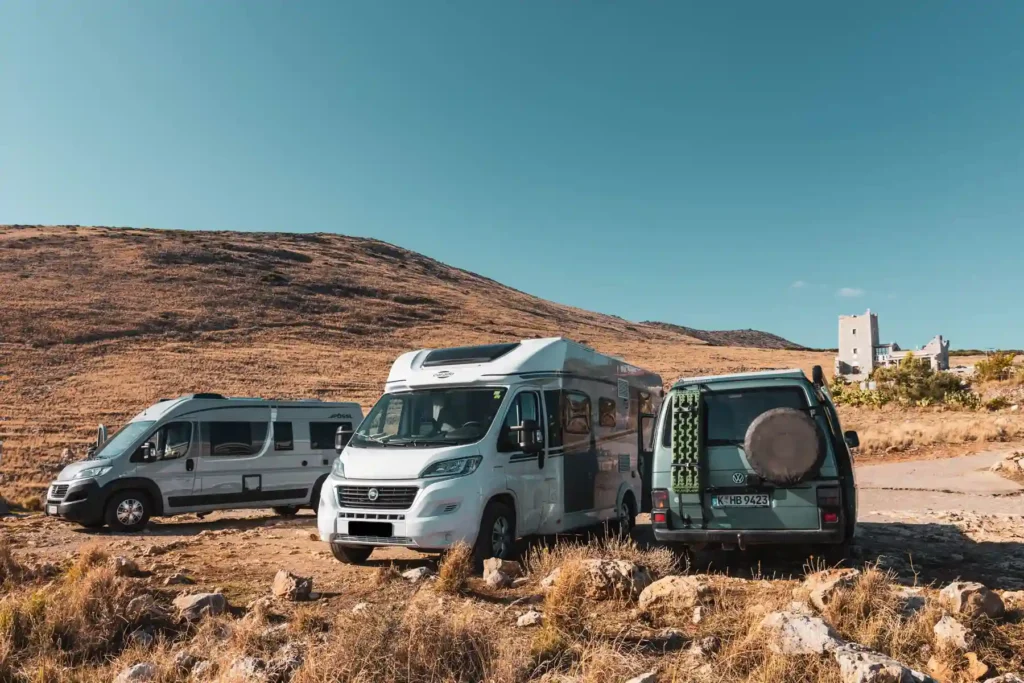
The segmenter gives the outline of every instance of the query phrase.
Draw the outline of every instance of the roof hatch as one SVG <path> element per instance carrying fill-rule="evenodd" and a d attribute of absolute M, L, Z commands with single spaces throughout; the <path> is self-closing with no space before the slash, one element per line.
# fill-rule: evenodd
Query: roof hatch
<path fill-rule="evenodd" d="M 518 341 L 511 343 L 506 343 L 439 349 L 430 351 L 422 363 L 422 367 L 433 367 L 447 365 L 482 363 L 490 362 L 505 355 L 521 345 Z"/>

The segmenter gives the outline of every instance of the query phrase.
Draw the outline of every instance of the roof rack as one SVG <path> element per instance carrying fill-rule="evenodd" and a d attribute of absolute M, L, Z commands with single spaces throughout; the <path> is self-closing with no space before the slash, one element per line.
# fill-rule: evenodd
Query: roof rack
<path fill-rule="evenodd" d="M 192 398 L 201 399 L 225 399 L 225 396 L 218 393 L 206 392 L 200 393 L 195 393 L 191 395 Z"/>

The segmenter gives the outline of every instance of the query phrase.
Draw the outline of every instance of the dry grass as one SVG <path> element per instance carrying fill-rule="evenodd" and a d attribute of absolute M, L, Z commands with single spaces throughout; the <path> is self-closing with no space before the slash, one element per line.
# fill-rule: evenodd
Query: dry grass
<path fill-rule="evenodd" d="M 460 541 L 449 549 L 440 563 L 436 587 L 441 593 L 452 594 L 462 593 L 469 578 L 473 571 L 473 554 L 472 549 L 467 543 Z"/>
<path fill-rule="evenodd" d="M 584 540 L 568 540 L 560 538 L 552 547 L 534 546 L 527 555 L 525 562 L 528 573 L 539 578 L 543 578 L 559 567 L 574 560 L 593 559 L 618 559 L 630 561 L 639 566 L 647 568 L 655 579 L 677 573 L 683 570 L 682 559 L 669 548 L 662 546 L 647 547 L 641 545 L 631 538 L 614 535 L 607 535 Z"/>
<path fill-rule="evenodd" d="M 844 428 L 857 430 L 862 444 L 858 454 L 873 456 L 889 454 L 911 453 L 916 451 L 929 452 L 946 447 L 1012 442 L 1024 440 L 1024 416 L 1019 413 L 991 413 L 967 411 L 951 411 L 936 409 L 887 409 L 845 408 L 841 416 Z"/>

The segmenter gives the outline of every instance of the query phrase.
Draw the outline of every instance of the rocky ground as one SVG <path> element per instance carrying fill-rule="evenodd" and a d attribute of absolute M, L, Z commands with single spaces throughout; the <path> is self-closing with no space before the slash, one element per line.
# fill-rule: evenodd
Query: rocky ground
<path fill-rule="evenodd" d="M 993 453 L 932 463 L 899 463 L 859 468 L 861 518 L 850 572 L 807 575 L 821 566 L 804 554 L 769 549 L 751 553 L 699 555 L 695 565 L 652 543 L 649 525 L 641 522 L 630 544 L 557 538 L 525 548 L 519 565 L 495 566 L 502 576 L 472 576 L 452 558 L 438 566 L 437 558 L 400 550 L 378 550 L 365 568 L 340 565 L 316 538 L 312 514 L 284 519 L 262 512 L 230 512 L 157 521 L 141 535 L 89 532 L 37 514 L 0 517 L 0 533 L 6 544 L 0 564 L 6 595 L 0 602 L 0 680 L 120 681 L 625 681 L 637 675 L 644 681 L 809 681 L 1014 680 L 1004 676 L 1024 671 L 1024 513 L 1020 486 L 990 471 L 1005 454 Z M 78 629 L 104 636 L 101 644 L 76 634 Z"/>

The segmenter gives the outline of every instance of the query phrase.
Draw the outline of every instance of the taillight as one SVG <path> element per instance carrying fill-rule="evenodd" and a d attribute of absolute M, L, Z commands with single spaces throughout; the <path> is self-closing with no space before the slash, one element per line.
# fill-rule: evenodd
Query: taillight
<path fill-rule="evenodd" d="M 836 512 L 823 512 L 822 519 L 823 523 L 828 524 L 835 524 L 839 522 L 839 514 Z"/>
<path fill-rule="evenodd" d="M 840 492 L 839 488 L 827 487 L 827 488 L 817 488 L 817 503 L 819 508 L 838 508 L 840 505 Z"/>
<path fill-rule="evenodd" d="M 652 515 L 652 524 L 667 524 L 667 513 L 663 512 L 654 512 Z"/>
<path fill-rule="evenodd" d="M 669 503 L 669 495 L 667 490 L 662 489 L 652 490 L 652 505 L 654 510 L 667 510 Z"/>

